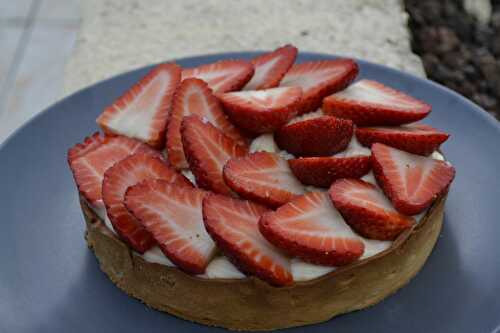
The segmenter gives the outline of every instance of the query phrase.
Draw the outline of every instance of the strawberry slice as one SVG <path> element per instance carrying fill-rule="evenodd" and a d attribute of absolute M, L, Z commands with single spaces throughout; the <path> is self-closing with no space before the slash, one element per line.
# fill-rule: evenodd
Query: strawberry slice
<path fill-rule="evenodd" d="M 365 181 L 354 179 L 341 179 L 333 183 L 329 191 L 330 198 L 335 206 L 341 213 L 349 225 L 361 235 L 368 238 L 380 240 L 393 240 L 404 231 L 412 227 L 415 222 L 414 218 L 400 214 L 394 208 L 390 202 L 376 186 Z"/>
<path fill-rule="evenodd" d="M 69 164 L 79 191 L 90 204 L 97 204 L 103 199 L 101 194 L 103 177 L 106 170 L 117 162 L 134 153 L 142 153 L 151 155 L 161 157 L 160 153 L 142 142 L 129 138 L 121 136 L 109 137 L 101 137 L 94 135 L 91 140 L 85 139 L 84 143 L 75 145 L 76 150 L 72 148 L 68 153 Z M 87 148 L 82 149 L 82 145 L 86 142 L 88 143 Z M 89 149 L 91 144 L 94 149 Z M 82 155 L 83 151 L 87 151 Z M 76 154 L 77 150 L 80 153 Z"/>
<path fill-rule="evenodd" d="M 125 206 L 153 236 L 163 253 L 178 267 L 186 272 L 196 274 L 202 274 L 215 253 L 216 248 L 213 241 L 204 228 L 202 213 L 202 202 L 207 193 L 201 190 L 184 186 L 179 186 L 168 181 L 149 179 L 129 188 L 125 196 Z"/>
<path fill-rule="evenodd" d="M 370 80 L 361 80 L 353 84 L 343 91 L 334 94 L 324 99 L 323 104 L 323 112 L 337 117 L 351 119 L 357 126 L 369 126 L 388 125 L 386 126 L 398 125 L 417 121 L 427 116 L 431 112 L 431 107 L 423 102 L 394 89 L 388 87 L 378 82 Z"/>
<path fill-rule="evenodd" d="M 179 66 L 171 63 L 169 64 L 161 64 L 152 69 L 150 72 L 114 102 L 111 106 L 107 107 L 101 115 L 96 120 L 99 126 L 108 134 L 119 134 L 138 139 L 149 144 L 154 147 L 159 149 L 163 147 L 168 115 L 170 111 L 173 94 L 180 80 L 181 71 Z"/>
<path fill-rule="evenodd" d="M 432 158 L 408 153 L 379 143 L 372 144 L 372 165 L 375 177 L 378 183 L 400 213 L 407 215 L 414 215 L 420 213 L 430 206 L 435 199 L 446 192 L 455 175 L 455 169 L 448 162 L 436 160 Z"/>
<path fill-rule="evenodd" d="M 256 276 L 274 285 L 281 286 L 293 283 L 289 259 L 282 254 L 259 233 L 259 218 L 269 209 L 249 201 L 235 199 L 224 196 L 211 194 L 203 200 L 203 217 L 206 229 L 215 241 L 218 247 L 242 272 Z"/>
<path fill-rule="evenodd" d="M 301 102 L 299 114 L 316 111 L 321 105 L 323 98 L 348 86 L 358 74 L 358 66 L 352 59 L 340 59 L 336 60 L 324 60 L 307 62 L 293 65 L 281 81 L 280 86 L 285 87 L 297 86 L 302 88 L 303 92 L 303 97 Z"/>
<path fill-rule="evenodd" d="M 182 145 L 180 128 L 183 117 L 193 114 L 207 120 L 231 138 L 241 144 L 245 144 L 246 140 L 236 128 L 231 124 L 222 110 L 218 100 L 204 81 L 194 78 L 190 78 L 182 81 L 174 96 L 172 110 L 169 117 L 166 139 L 166 144 L 169 163 L 177 169 L 184 169 L 188 167 L 184 152 Z"/>
<path fill-rule="evenodd" d="M 288 160 L 289 165 L 294 175 L 304 184 L 319 187 L 328 188 L 335 180 L 343 178 L 359 178 L 368 173 L 371 169 L 371 156 L 357 155 L 348 157 L 338 157 L 334 156 L 328 157 L 308 157 Z"/>
<path fill-rule="evenodd" d="M 136 184 L 146 179 L 162 179 L 178 186 L 185 186 L 192 187 L 191 183 L 183 176 L 179 174 L 172 169 L 162 160 L 157 157 L 141 154 L 134 154 L 116 163 L 105 172 L 102 187 L 102 196 L 106 209 L 107 215 L 116 233 L 135 250 L 140 253 L 143 253 L 152 247 L 155 243 L 153 238 L 127 209 L 124 204 L 124 199 L 127 188 Z"/>
<path fill-rule="evenodd" d="M 85 138 L 83 142 L 75 145 L 68 150 L 68 163 L 70 163 L 74 160 L 84 155 L 100 146 L 104 142 L 104 137 L 98 132 L 96 132 L 90 136 Z"/>
<path fill-rule="evenodd" d="M 302 94 L 301 88 L 297 87 L 281 87 L 262 90 L 234 92 L 222 94 L 218 96 L 223 105 L 226 112 L 234 124 L 253 134 L 269 133 L 282 126 L 295 116 L 297 112 L 297 107 L 300 102 Z"/>
<path fill-rule="evenodd" d="M 440 145 L 448 139 L 449 135 L 430 126 L 422 124 L 412 124 L 396 127 L 366 127 L 356 128 L 356 136 L 359 142 L 363 145 L 369 147 L 376 142 L 385 144 L 410 153 L 422 155 L 428 155 L 438 149 Z"/>
<path fill-rule="evenodd" d="M 268 53 L 266 53 L 251 60 L 255 70 L 255 72 L 251 79 L 242 90 L 257 90 L 277 87 L 283 77 L 293 64 L 296 58 L 298 52 L 297 48 L 291 45 L 286 45 Z"/>
<path fill-rule="evenodd" d="M 327 193 L 321 192 L 309 192 L 280 207 L 274 212 L 270 212 L 263 215 L 259 223 L 261 232 L 267 240 L 290 255 L 298 257 L 305 261 L 320 265 L 339 266 L 348 264 L 358 259 L 364 253 L 364 244 L 361 240 L 344 221 L 342 217 L 333 205 Z"/>
<path fill-rule="evenodd" d="M 254 73 L 254 69 L 252 64 L 243 60 L 223 60 L 211 64 L 207 64 L 192 68 L 187 68 L 182 70 L 182 80 L 193 77 L 198 78 L 206 82 L 215 94 L 231 91 L 239 90 L 250 80 Z"/>
<path fill-rule="evenodd" d="M 233 193 L 224 181 L 222 174 L 223 167 L 228 160 L 233 157 L 245 156 L 249 149 L 245 146 L 239 145 L 234 141 L 208 122 L 203 122 L 198 116 L 190 116 L 183 119 L 181 129 L 183 146 L 189 166 L 196 179 L 196 183 L 199 187 L 211 190 L 214 192 L 229 195 L 233 195 Z"/>
<path fill-rule="evenodd" d="M 295 197 L 304 193 L 304 188 L 300 183 L 293 175 L 286 160 L 274 153 L 264 152 L 257 152 L 244 157 L 234 158 L 228 161 L 224 168 L 223 175 L 227 185 L 242 197 L 265 205 L 274 208 L 290 201 Z"/>
<path fill-rule="evenodd" d="M 328 116 L 321 116 L 319 117 L 293 122 L 282 127 L 276 131 L 274 137 L 277 144 L 280 148 L 286 150 L 290 153 L 297 156 L 328 156 L 343 150 L 347 147 L 351 139 L 354 130 L 352 121 Z"/>

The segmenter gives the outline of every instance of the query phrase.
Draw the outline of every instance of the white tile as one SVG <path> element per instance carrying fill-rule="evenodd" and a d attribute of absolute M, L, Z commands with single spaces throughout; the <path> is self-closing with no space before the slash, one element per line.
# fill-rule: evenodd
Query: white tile
<path fill-rule="evenodd" d="M 14 84 L 6 101 L 4 110 L 0 116 L 0 142 L 26 121 L 53 103 L 62 95 L 64 66 L 73 48 L 78 28 L 70 25 L 46 25 L 36 22 L 20 65 Z"/>
<path fill-rule="evenodd" d="M 1 52 L 0 61 L 0 89 L 3 88 L 7 77 L 6 77 L 10 67 L 13 63 L 15 52 L 20 40 L 24 28 L 20 25 L 0 24 L 0 48 Z M 0 103 L 1 106 L 1 100 Z"/>
<path fill-rule="evenodd" d="M 33 0 L 0 0 L 0 18 L 23 18 L 28 15 L 29 9 Z"/>
<path fill-rule="evenodd" d="M 39 12 L 36 18 L 43 19 L 56 19 L 75 20 L 79 20 L 80 16 L 80 0 L 43 0 L 41 4 Z"/>

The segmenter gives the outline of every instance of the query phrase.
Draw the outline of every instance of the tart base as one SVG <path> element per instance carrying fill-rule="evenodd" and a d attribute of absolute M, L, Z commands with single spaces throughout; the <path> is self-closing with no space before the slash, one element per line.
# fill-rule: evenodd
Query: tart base
<path fill-rule="evenodd" d="M 446 195 L 438 198 L 426 215 L 414 228 L 401 234 L 389 249 L 370 258 L 339 268 L 332 272 L 316 279 L 305 282 L 297 282 L 292 286 L 276 288 L 254 277 L 236 280 L 228 279 L 205 279 L 188 275 L 176 268 L 148 262 L 133 252 L 107 229 L 97 215 L 81 199 L 81 204 L 87 225 L 86 238 L 89 248 L 93 250 L 103 272 L 121 289 L 129 295 L 138 299 L 150 307 L 194 322 L 236 330 L 245 330 L 254 331 L 279 329 L 323 322 L 335 316 L 374 305 L 395 292 L 409 282 L 421 269 L 435 245 L 442 226 L 444 207 Z"/>

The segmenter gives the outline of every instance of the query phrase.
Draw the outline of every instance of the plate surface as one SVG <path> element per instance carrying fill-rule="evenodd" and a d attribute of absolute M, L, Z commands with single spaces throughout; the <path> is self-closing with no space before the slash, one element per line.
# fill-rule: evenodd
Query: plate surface
<path fill-rule="evenodd" d="M 95 119 L 100 111 L 147 72 L 147 67 L 104 81 L 70 96 L 34 118 L 7 140 L 0 148 L 0 203 L 2 222 L 0 237 L 0 332 L 161 332 L 222 332 L 226 330 L 197 325 L 151 309 L 120 291 L 99 269 L 96 259 L 88 249 L 83 238 L 84 222 L 72 176 L 66 162 L 66 150 L 96 130 Z M 360 77 L 375 79 L 422 99 L 431 104 L 434 110 L 424 122 L 451 133 L 451 138 L 442 148 L 446 156 L 456 166 L 457 174 L 448 197 L 442 234 L 431 256 L 421 272 L 403 289 L 372 308 L 341 316 L 322 324 L 287 330 L 291 332 L 483 332 L 500 333 L 500 258 L 499 251 L 500 219 L 500 124 L 466 99 L 440 85 L 382 66 L 360 61 Z M 232 53 L 181 59 L 176 62 L 187 67 L 226 58 L 250 58 L 258 53 Z M 300 53 L 298 61 L 335 58 L 327 55 Z"/>

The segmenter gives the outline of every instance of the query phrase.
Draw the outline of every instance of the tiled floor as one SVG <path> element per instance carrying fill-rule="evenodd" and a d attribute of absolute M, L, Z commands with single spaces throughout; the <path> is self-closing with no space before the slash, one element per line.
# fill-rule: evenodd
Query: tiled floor
<path fill-rule="evenodd" d="M 26 121 L 56 101 L 62 95 L 64 66 L 73 48 L 79 28 L 79 0 L 0 0 L 0 143 L 16 129 Z"/>

